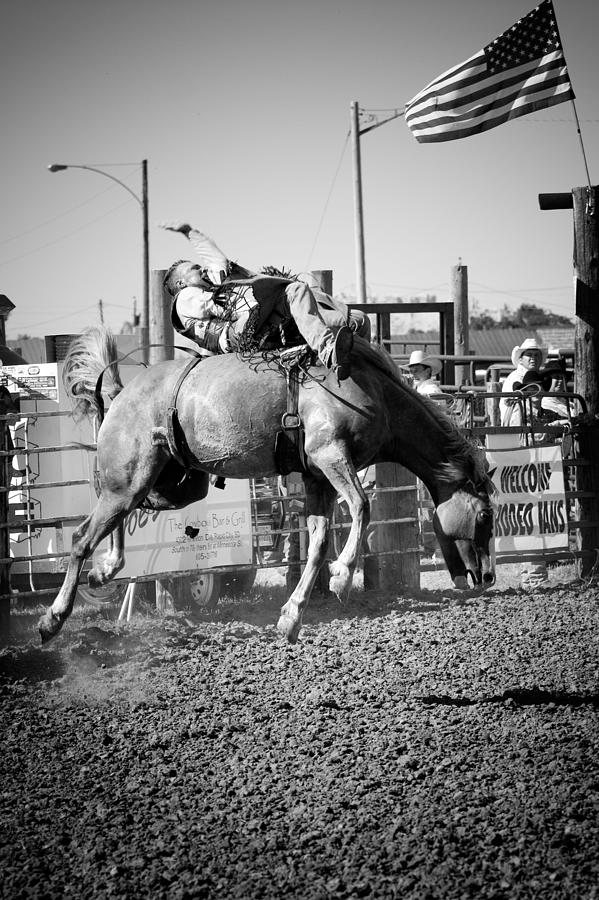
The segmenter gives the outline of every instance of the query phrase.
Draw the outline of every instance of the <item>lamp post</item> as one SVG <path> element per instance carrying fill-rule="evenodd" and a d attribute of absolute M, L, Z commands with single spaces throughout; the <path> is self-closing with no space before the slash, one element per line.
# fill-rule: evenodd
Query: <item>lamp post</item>
<path fill-rule="evenodd" d="M 149 245 L 148 212 L 148 194 L 147 161 L 145 158 L 142 162 L 142 193 L 141 198 L 126 184 L 108 172 L 89 165 L 79 164 L 52 164 L 48 166 L 49 172 L 57 172 L 72 168 L 77 168 L 95 172 L 108 178 L 124 188 L 136 201 L 140 206 L 142 213 L 143 241 L 143 304 L 141 321 L 142 331 L 143 361 L 148 362 L 149 326 Z"/>

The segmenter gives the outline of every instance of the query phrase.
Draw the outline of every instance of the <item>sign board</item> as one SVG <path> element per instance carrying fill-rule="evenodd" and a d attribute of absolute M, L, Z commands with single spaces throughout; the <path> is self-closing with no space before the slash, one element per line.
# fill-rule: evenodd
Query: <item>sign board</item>
<path fill-rule="evenodd" d="M 119 579 L 163 574 L 189 570 L 204 570 L 218 567 L 251 564 L 253 559 L 250 489 L 248 480 L 227 480 L 224 491 L 211 486 L 206 498 L 180 510 L 154 512 L 147 510 L 135 510 L 126 518 L 125 535 L 125 567 L 118 575 Z"/>
<path fill-rule="evenodd" d="M 44 399 L 59 402 L 59 392 L 58 367 L 56 363 L 41 363 L 37 364 L 26 364 L 15 366 L 0 366 L 0 385 L 6 386 L 9 392 L 20 399 Z"/>
<path fill-rule="evenodd" d="M 496 488 L 495 549 L 497 555 L 519 552 L 554 551 L 568 548 L 568 529 L 561 445 L 500 450 L 498 449 L 486 451 L 491 471 L 494 468 L 493 481 Z"/>

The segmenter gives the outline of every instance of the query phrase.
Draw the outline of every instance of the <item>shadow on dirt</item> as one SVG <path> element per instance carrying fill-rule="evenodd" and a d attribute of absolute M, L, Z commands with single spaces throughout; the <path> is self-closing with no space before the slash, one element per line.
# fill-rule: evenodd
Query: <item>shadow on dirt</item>
<path fill-rule="evenodd" d="M 599 709 L 599 694 L 587 692 L 548 691 L 534 687 L 532 688 L 515 688 L 507 689 L 500 695 L 485 696 L 474 699 L 463 697 L 454 698 L 447 695 L 430 695 L 419 698 L 422 703 L 428 705 L 439 705 L 460 707 L 487 704 L 510 704 L 516 707 L 535 706 L 564 706 L 576 708 L 583 706 L 591 706 Z"/>

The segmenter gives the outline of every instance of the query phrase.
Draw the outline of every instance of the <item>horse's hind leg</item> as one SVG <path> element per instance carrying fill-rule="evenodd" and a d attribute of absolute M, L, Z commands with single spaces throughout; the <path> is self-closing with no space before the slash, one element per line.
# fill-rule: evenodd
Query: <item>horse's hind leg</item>
<path fill-rule="evenodd" d="M 47 642 L 59 632 L 63 624 L 71 613 L 76 596 L 79 579 L 84 562 L 89 557 L 104 538 L 122 523 L 130 508 L 128 504 L 116 500 L 100 497 L 98 504 L 90 516 L 85 519 L 73 534 L 72 548 L 66 575 L 59 593 L 52 604 L 41 618 L 38 624 L 42 642 Z"/>
<path fill-rule="evenodd" d="M 91 588 L 99 588 L 111 581 L 123 567 L 125 562 L 124 547 L 124 520 L 122 520 L 109 535 L 109 549 L 102 559 L 97 561 L 88 574 L 88 583 Z"/>
<path fill-rule="evenodd" d="M 282 608 L 277 627 L 280 632 L 285 635 L 290 643 L 296 643 L 301 628 L 303 611 L 309 599 L 319 571 L 325 560 L 328 546 L 330 521 L 336 492 L 328 482 L 307 475 L 303 478 L 306 494 L 307 525 L 309 536 L 309 544 L 306 564 L 299 581 L 287 602 Z"/>
<path fill-rule="evenodd" d="M 312 457 L 324 473 L 341 497 L 348 505 L 352 523 L 346 542 L 338 558 L 329 565 L 330 576 L 329 586 L 331 591 L 337 595 L 340 600 L 346 600 L 349 595 L 364 535 L 370 520 L 370 505 L 354 466 L 343 443 L 333 442 Z"/>

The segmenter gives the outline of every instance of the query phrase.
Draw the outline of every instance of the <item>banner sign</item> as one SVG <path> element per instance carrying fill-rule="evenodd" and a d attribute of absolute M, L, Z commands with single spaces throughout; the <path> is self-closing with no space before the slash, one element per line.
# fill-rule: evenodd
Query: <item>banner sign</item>
<path fill-rule="evenodd" d="M 486 451 L 491 471 L 495 468 L 493 481 L 496 488 L 495 549 L 497 555 L 525 551 L 559 550 L 568 548 L 568 529 L 561 446 L 556 445 L 515 449 Z"/>
<path fill-rule="evenodd" d="M 21 399 L 43 399 L 55 401 L 59 400 L 58 368 L 56 363 L 42 363 L 38 364 L 25 364 L 17 366 L 0 366 L 0 384 L 6 386 L 10 393 Z"/>
<path fill-rule="evenodd" d="M 134 510 L 127 518 L 125 524 L 125 568 L 118 573 L 118 579 L 198 569 L 200 571 L 218 567 L 251 564 L 253 559 L 253 548 L 249 481 L 245 480 L 228 479 L 224 491 L 211 486 L 206 500 L 196 502 L 181 510 L 164 511 Z"/>

